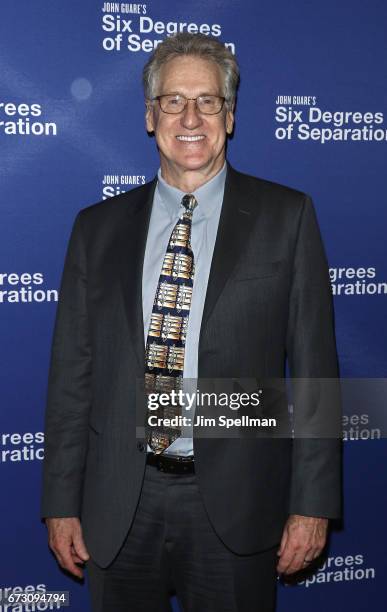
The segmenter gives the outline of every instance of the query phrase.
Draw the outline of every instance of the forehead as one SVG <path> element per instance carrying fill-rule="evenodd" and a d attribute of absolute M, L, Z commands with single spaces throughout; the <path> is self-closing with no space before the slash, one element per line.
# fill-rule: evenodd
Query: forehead
<path fill-rule="evenodd" d="M 158 87 L 159 93 L 178 92 L 184 94 L 194 95 L 202 93 L 207 93 L 220 94 L 223 92 L 222 75 L 221 70 L 218 65 L 211 61 L 192 56 L 174 57 L 161 67 L 159 74 Z"/>

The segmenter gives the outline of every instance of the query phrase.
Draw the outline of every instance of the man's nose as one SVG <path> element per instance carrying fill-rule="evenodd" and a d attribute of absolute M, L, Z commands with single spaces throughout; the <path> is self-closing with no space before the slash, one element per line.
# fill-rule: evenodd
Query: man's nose
<path fill-rule="evenodd" d="M 183 127 L 190 129 L 194 129 L 199 126 L 202 122 L 202 118 L 197 108 L 195 100 L 187 100 L 187 104 L 184 110 L 181 115 L 181 122 Z"/>

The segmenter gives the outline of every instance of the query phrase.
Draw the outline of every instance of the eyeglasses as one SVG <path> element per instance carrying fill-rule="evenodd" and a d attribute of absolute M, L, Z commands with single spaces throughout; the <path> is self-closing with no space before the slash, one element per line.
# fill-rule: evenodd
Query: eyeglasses
<path fill-rule="evenodd" d="M 164 113 L 173 114 L 178 114 L 184 111 L 188 103 L 188 100 L 194 100 L 196 108 L 200 113 L 208 115 L 218 114 L 222 109 L 225 101 L 224 97 L 213 95 L 201 95 L 195 98 L 188 98 L 180 94 L 167 94 L 154 97 L 152 100 L 158 100 L 161 109 Z"/>

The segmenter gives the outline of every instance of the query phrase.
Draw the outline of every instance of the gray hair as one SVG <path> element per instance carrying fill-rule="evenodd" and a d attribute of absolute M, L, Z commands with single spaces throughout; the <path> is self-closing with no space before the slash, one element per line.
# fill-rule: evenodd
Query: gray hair
<path fill-rule="evenodd" d="M 227 47 L 214 37 L 199 33 L 193 34 L 183 32 L 167 38 L 157 46 L 143 69 L 143 85 L 145 98 L 149 100 L 153 98 L 157 95 L 156 91 L 160 69 L 165 64 L 170 60 L 182 55 L 199 57 L 206 60 L 214 62 L 220 67 L 223 77 L 224 89 L 223 94 L 226 100 L 226 105 L 230 108 L 235 101 L 239 78 L 239 67 L 235 57 Z"/>

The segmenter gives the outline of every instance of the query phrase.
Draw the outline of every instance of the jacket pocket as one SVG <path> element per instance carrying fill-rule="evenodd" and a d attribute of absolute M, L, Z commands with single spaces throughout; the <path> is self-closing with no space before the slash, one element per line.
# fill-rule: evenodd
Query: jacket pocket
<path fill-rule="evenodd" d="M 231 279 L 235 281 L 239 281 L 253 279 L 258 279 L 272 277 L 278 275 L 280 271 L 281 267 L 281 261 L 275 261 L 273 262 L 264 262 L 255 264 L 247 263 L 239 263 L 235 269 L 232 275 Z"/>

